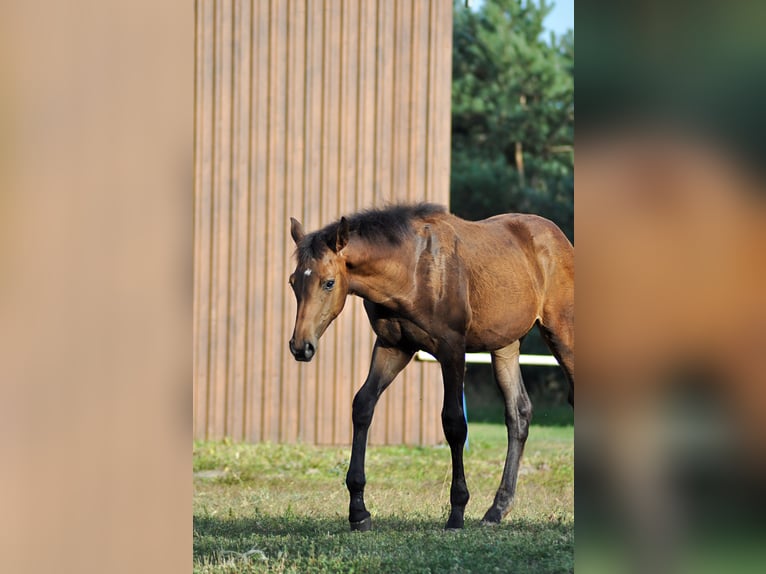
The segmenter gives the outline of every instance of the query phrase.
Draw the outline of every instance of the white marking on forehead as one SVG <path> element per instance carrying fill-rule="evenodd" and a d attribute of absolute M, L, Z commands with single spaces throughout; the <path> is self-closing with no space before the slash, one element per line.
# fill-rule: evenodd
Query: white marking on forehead
<path fill-rule="evenodd" d="M 312 271 L 311 269 L 307 269 L 304 271 L 304 275 L 307 277 L 311 275 Z"/>

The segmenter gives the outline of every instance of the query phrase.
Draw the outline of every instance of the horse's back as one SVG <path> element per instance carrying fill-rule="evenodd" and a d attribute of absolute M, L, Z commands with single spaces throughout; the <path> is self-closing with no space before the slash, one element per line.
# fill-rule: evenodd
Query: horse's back
<path fill-rule="evenodd" d="M 558 266 L 574 267 L 574 251 L 572 245 L 558 226 L 551 221 L 538 215 L 522 213 L 510 213 L 498 215 L 476 222 L 463 220 L 455 217 L 451 224 L 455 229 L 463 249 L 466 253 L 477 258 L 477 264 L 481 266 L 486 263 L 485 259 L 505 258 L 507 263 L 501 267 L 513 269 L 515 260 L 524 259 L 531 265 L 546 264 L 548 259 L 553 259 Z"/>

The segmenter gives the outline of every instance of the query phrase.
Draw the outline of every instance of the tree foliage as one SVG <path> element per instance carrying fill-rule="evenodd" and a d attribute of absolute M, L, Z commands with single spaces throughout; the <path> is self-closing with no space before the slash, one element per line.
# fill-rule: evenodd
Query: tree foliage
<path fill-rule="evenodd" d="M 531 212 L 547 217 L 558 223 L 571 239 L 573 235 L 574 34 L 571 30 L 561 36 L 545 32 L 544 21 L 552 6 L 542 0 L 537 4 L 529 0 L 486 0 L 476 11 L 466 7 L 464 2 L 456 1 L 454 15 L 452 108 L 452 164 L 451 197 L 452 208 L 457 214 L 470 219 L 478 219 L 502 212 Z"/>

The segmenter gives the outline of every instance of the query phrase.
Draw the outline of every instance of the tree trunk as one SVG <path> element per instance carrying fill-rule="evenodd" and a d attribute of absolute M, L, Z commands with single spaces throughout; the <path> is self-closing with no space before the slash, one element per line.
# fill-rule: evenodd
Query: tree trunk
<path fill-rule="evenodd" d="M 525 182 L 524 165 L 522 143 L 521 141 L 516 141 L 515 146 L 515 160 L 520 186 L 524 188 Z M 523 109 L 526 109 L 526 96 L 522 93 L 520 96 L 520 103 Z"/>

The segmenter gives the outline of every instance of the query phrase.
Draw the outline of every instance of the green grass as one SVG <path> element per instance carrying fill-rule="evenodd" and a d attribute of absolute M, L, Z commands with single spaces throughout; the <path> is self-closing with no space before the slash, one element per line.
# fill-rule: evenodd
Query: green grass
<path fill-rule="evenodd" d="M 201 573 L 268 572 L 498 572 L 533 573 L 573 571 L 574 533 L 573 500 L 573 426 L 533 426 L 522 463 L 515 506 L 499 527 L 482 527 L 479 521 L 492 501 L 502 470 L 506 444 L 504 425 L 471 422 L 465 468 L 471 499 L 467 508 L 465 530 L 457 533 L 442 531 L 449 511 L 450 459 L 447 447 L 372 447 L 368 448 L 366 501 L 373 518 L 373 531 L 366 533 L 349 532 L 347 518 L 348 496 L 344 482 L 349 456 L 349 448 L 262 444 L 253 445 L 224 442 L 197 442 L 194 447 L 194 571 Z"/>

